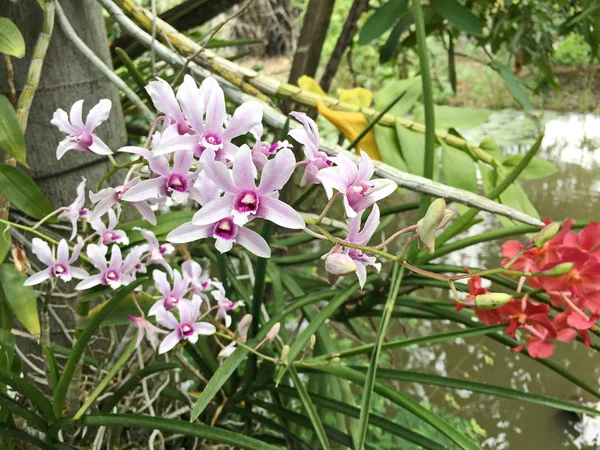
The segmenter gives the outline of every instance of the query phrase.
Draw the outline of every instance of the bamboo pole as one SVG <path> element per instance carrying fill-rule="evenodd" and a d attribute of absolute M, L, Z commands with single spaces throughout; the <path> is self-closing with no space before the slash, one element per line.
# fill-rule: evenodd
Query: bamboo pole
<path fill-rule="evenodd" d="M 205 68 L 227 80 L 247 93 L 268 102 L 265 98 L 265 94 L 287 100 L 316 109 L 318 101 L 322 101 L 325 105 L 334 110 L 363 113 L 369 120 L 378 115 L 378 111 L 371 108 L 365 108 L 343 102 L 336 98 L 318 95 L 295 86 L 266 76 L 221 57 L 208 50 L 204 50 L 196 57 L 196 62 Z M 201 47 L 195 41 L 179 32 L 174 27 L 157 17 L 155 24 L 158 31 L 158 36 L 165 39 L 183 55 L 195 55 Z M 436 130 L 436 137 L 447 144 L 458 149 L 466 152 L 476 159 L 486 163 L 503 171 L 502 164 L 484 150 L 479 147 L 443 130 Z M 153 22 L 151 13 L 131 0 L 114 0 L 117 5 L 138 25 L 148 33 L 152 30 Z M 389 114 L 385 114 L 377 124 L 389 127 L 394 127 L 398 124 L 410 130 L 424 134 L 425 126 L 405 118 Z M 251 91 L 257 91 L 263 95 L 259 96 Z M 234 75 L 233 82 L 230 75 Z"/>
<path fill-rule="evenodd" d="M 400 186 L 421 193 L 454 201 L 486 211 L 508 217 L 517 221 L 541 227 L 543 223 L 539 220 L 524 213 L 471 192 L 449 186 L 415 175 L 403 172 L 380 161 L 373 161 L 376 175 L 393 180 Z M 152 43 L 151 36 L 125 15 L 123 11 L 111 0 L 98 0 L 117 22 L 129 33 L 144 45 L 149 48 Z M 237 104 L 252 100 L 256 102 L 256 98 L 243 92 L 237 87 L 217 76 L 226 96 L 232 101 Z M 154 42 L 155 50 L 157 55 L 172 66 L 181 67 L 185 64 L 186 58 L 174 52 L 159 42 Z M 288 118 L 268 104 L 262 103 L 263 118 L 270 125 L 279 129 L 283 129 Z M 359 156 L 337 145 L 321 140 L 319 149 L 330 155 L 343 154 L 358 163 Z M 213 75 L 210 71 L 192 63 L 189 66 L 191 74 L 196 78 L 204 79 Z"/>

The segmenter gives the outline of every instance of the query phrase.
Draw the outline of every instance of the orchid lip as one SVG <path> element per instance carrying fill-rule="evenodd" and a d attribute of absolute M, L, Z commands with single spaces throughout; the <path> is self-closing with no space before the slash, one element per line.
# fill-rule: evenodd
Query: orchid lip
<path fill-rule="evenodd" d="M 194 329 L 192 325 L 186 323 L 181 325 L 180 330 L 181 335 L 186 338 L 193 335 L 194 333 Z"/>
<path fill-rule="evenodd" d="M 167 188 L 175 191 L 182 192 L 187 192 L 188 188 L 188 180 L 184 176 L 177 174 L 172 174 L 168 179 L 167 184 Z"/>
<path fill-rule="evenodd" d="M 63 276 L 68 273 L 68 269 L 65 265 L 61 264 L 55 264 L 52 268 L 52 274 L 55 276 Z"/>
<path fill-rule="evenodd" d="M 170 296 L 164 299 L 164 306 L 166 310 L 170 310 L 174 309 L 177 305 L 180 299 L 174 296 Z"/>
<path fill-rule="evenodd" d="M 119 273 L 115 270 L 111 269 L 109 269 L 106 273 L 104 277 L 106 283 L 108 284 L 109 282 L 118 281 L 119 281 L 120 277 Z"/>
<path fill-rule="evenodd" d="M 215 224 L 213 231 L 214 236 L 217 237 L 228 240 L 233 240 L 237 233 L 237 226 L 233 222 L 232 218 L 224 218 Z"/>
<path fill-rule="evenodd" d="M 259 197 L 255 192 L 251 191 L 244 191 L 238 195 L 235 201 L 234 208 L 237 212 L 242 213 L 253 213 L 258 210 L 259 202 Z"/>

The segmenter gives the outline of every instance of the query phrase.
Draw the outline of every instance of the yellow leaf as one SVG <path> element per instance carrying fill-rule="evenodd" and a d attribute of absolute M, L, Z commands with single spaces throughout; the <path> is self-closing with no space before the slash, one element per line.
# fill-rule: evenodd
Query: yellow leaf
<path fill-rule="evenodd" d="M 350 89 L 346 89 L 338 88 L 337 90 L 338 98 L 343 102 L 349 103 L 361 107 L 370 107 L 373 97 L 373 93 L 367 89 L 360 87 Z"/>
<path fill-rule="evenodd" d="M 306 75 L 302 75 L 298 80 L 298 86 L 303 89 L 310 92 L 323 96 L 327 95 L 323 90 L 315 79 L 311 77 Z"/>
<path fill-rule="evenodd" d="M 362 113 L 356 112 L 337 111 L 329 108 L 320 100 L 317 104 L 318 112 L 326 119 L 330 122 L 351 142 L 368 126 L 368 120 Z M 374 129 L 371 129 L 358 143 L 355 147 L 358 154 L 362 150 L 366 152 L 372 159 L 381 160 L 378 148 L 375 139 Z"/>

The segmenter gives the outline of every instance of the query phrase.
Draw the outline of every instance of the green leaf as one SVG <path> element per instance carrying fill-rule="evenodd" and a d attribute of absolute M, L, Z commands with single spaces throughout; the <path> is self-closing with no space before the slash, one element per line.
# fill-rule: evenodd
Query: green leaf
<path fill-rule="evenodd" d="M 125 223 L 119 228 L 127 232 L 129 239 L 130 245 L 136 244 L 145 240 L 140 231 L 134 230 L 132 229 L 137 227 L 151 231 L 159 238 L 164 236 L 174 229 L 181 225 L 190 221 L 195 211 L 177 211 L 159 215 L 157 218 L 157 226 L 152 226 L 145 220 L 138 220 Z"/>
<path fill-rule="evenodd" d="M 375 381 L 374 390 L 377 394 L 387 398 L 394 403 L 423 420 L 456 443 L 461 448 L 467 450 L 479 450 L 481 446 L 469 439 L 437 415 L 431 412 L 410 397 L 379 381 Z M 302 364 L 298 364 L 298 369 L 305 371 L 316 371 L 330 374 L 347 379 L 356 384 L 364 384 L 366 379 L 365 374 L 340 364 L 320 365 L 311 366 Z"/>
<path fill-rule="evenodd" d="M 472 13 L 470 9 L 462 5 L 457 0 L 432 0 L 431 4 L 449 23 L 465 33 L 475 36 L 481 36 L 483 33 L 483 24 L 482 20 Z"/>
<path fill-rule="evenodd" d="M 0 148 L 23 165 L 27 167 L 25 142 L 21 127 L 17 119 L 16 113 L 9 100 L 5 97 L 0 95 Z"/>
<path fill-rule="evenodd" d="M 436 128 L 441 129 L 454 127 L 465 128 L 472 128 L 487 122 L 492 111 L 485 109 L 473 108 L 455 107 L 444 105 L 437 105 L 434 107 Z M 420 105 L 414 109 L 414 121 L 424 123 L 424 107 Z"/>
<path fill-rule="evenodd" d="M 19 58 L 24 57 L 26 49 L 24 40 L 22 35 L 18 28 L 13 21 L 5 17 L 0 17 L 0 53 Z"/>
<path fill-rule="evenodd" d="M 386 127 L 379 125 L 375 125 L 374 130 L 377 146 L 383 162 L 404 172 L 408 172 L 408 168 L 402 157 L 402 154 L 395 129 L 394 128 Z"/>
<path fill-rule="evenodd" d="M 141 277 L 128 285 L 116 291 L 110 301 L 88 321 L 77 339 L 69 357 L 64 367 L 60 378 L 53 395 L 53 406 L 56 416 L 60 416 L 64 403 L 69 385 L 71 382 L 76 367 L 79 361 L 83 356 L 89 341 L 102 323 L 120 303 L 126 297 L 138 286 L 148 279 L 145 277 Z"/>
<path fill-rule="evenodd" d="M 406 163 L 408 170 L 408 172 L 416 175 L 423 176 L 424 166 L 425 138 L 424 134 L 412 131 L 397 123 L 396 126 L 396 130 L 402 153 L 403 158 Z"/>
<path fill-rule="evenodd" d="M 8 226 L 4 223 L 0 223 L 0 263 L 4 262 L 10 251 L 12 240 L 11 233 L 7 230 Z"/>
<path fill-rule="evenodd" d="M 477 182 L 477 175 L 476 164 L 467 153 L 450 146 L 440 140 L 442 147 L 442 164 L 444 179 L 444 183 L 450 186 L 466 190 L 472 192 L 477 192 L 478 185 Z M 458 204 L 454 204 L 460 214 L 464 214 L 468 207 Z"/>
<path fill-rule="evenodd" d="M 415 104 L 421 95 L 422 89 L 422 85 L 420 76 L 399 80 L 388 83 L 383 87 L 374 93 L 374 102 L 377 109 L 380 110 L 387 106 L 391 99 L 395 98 L 405 91 L 407 92 L 389 111 L 390 114 L 398 117 L 404 116 Z"/>
<path fill-rule="evenodd" d="M 23 275 L 11 264 L 2 264 L 0 267 L 0 284 L 10 307 L 17 320 L 33 335 L 40 335 L 40 325 L 35 290 L 30 286 L 24 286 L 23 283 L 27 280 L 27 276 Z"/>
<path fill-rule="evenodd" d="M 40 416 L 36 414 L 30 409 L 25 407 L 4 393 L 0 393 L 0 409 L 7 411 L 20 416 L 26 420 L 29 425 L 43 432 L 47 431 L 47 422 Z"/>
<path fill-rule="evenodd" d="M 0 382 L 9 386 L 15 391 L 20 393 L 29 399 L 34 406 L 39 410 L 48 422 L 53 422 L 55 419 L 51 403 L 46 398 L 35 386 L 11 371 L 0 366 Z"/>
<path fill-rule="evenodd" d="M 397 22 L 385 43 L 380 50 L 380 57 L 379 59 L 380 63 L 384 63 L 390 60 L 393 56 L 400 43 L 400 38 L 403 33 L 408 30 L 413 23 L 413 16 L 408 11 L 407 14 L 403 15 L 398 22 Z"/>
<path fill-rule="evenodd" d="M 394 265 L 391 284 L 383 311 L 379 329 L 376 338 L 362 392 L 361 409 L 359 421 L 359 428 L 357 448 L 362 449 L 366 438 L 371 406 L 371 399 L 373 395 L 382 346 L 384 340 L 388 329 L 391 317 L 401 284 L 404 271 L 404 267 L 398 264 Z"/>
<path fill-rule="evenodd" d="M 491 385 L 487 383 L 481 383 L 429 374 L 390 369 L 380 369 L 378 373 L 378 378 L 398 380 L 408 382 L 413 382 L 421 384 L 439 386 L 455 389 L 465 390 L 505 398 L 528 402 L 567 411 L 595 416 L 600 415 L 600 411 L 582 404 L 567 401 L 547 396 L 518 391 L 518 390 Z M 368 370 L 366 366 L 360 367 L 352 366 L 356 370 L 364 371 Z"/>
<path fill-rule="evenodd" d="M 489 62 L 490 67 L 500 74 L 506 83 L 514 99 L 527 111 L 533 108 L 533 104 L 531 102 L 527 93 L 516 76 L 514 74 L 510 67 L 507 66 L 496 61 Z"/>
<path fill-rule="evenodd" d="M 370 16 L 360 30 L 358 43 L 361 45 L 369 44 L 372 40 L 376 39 L 391 28 L 401 14 L 407 10 L 408 0 L 390 0 L 375 11 L 375 13 Z"/>
<path fill-rule="evenodd" d="M 50 369 L 50 386 L 53 390 L 57 385 L 60 374 L 57 360 L 53 351 L 49 346 L 44 346 L 43 349 L 45 355 Z"/>
<path fill-rule="evenodd" d="M 17 208 L 34 219 L 41 219 L 52 212 L 53 208 L 50 202 L 41 192 L 33 180 L 19 169 L 15 167 L 5 164 L 0 164 L 0 192 Z"/>
<path fill-rule="evenodd" d="M 509 186 L 500 194 L 499 199 L 503 204 L 526 213 L 533 217 L 540 218 L 539 214 L 534 206 L 528 198 L 527 194 L 518 182 L 514 182 Z M 498 216 L 503 226 L 513 226 L 516 224 L 511 220 L 504 217 Z M 500 183 L 503 179 L 500 175 L 497 179 Z"/>
<path fill-rule="evenodd" d="M 325 449 L 329 449 L 329 442 L 323 424 L 315 407 L 302 380 L 301 381 L 295 368 L 290 366 L 289 372 L 295 387 L 299 395 L 304 408 L 311 422 L 321 445 Z"/>
<path fill-rule="evenodd" d="M 519 177 L 526 180 L 533 180 L 543 178 L 552 175 L 558 171 L 555 165 L 551 162 L 536 156 L 529 163 L 524 170 L 520 173 Z M 508 157 L 503 161 L 502 165 L 511 171 L 523 159 L 524 155 L 513 155 Z"/>
<path fill-rule="evenodd" d="M 243 449 L 254 450 L 281 450 L 280 448 L 233 431 L 197 423 L 191 423 L 176 419 L 171 419 L 134 414 L 90 414 L 83 417 L 75 424 L 72 420 L 66 419 L 57 423 L 57 428 L 67 428 L 75 426 L 83 426 L 98 427 L 103 426 L 110 427 L 121 426 L 133 429 L 159 430 L 170 433 L 174 433 L 219 442 Z"/>

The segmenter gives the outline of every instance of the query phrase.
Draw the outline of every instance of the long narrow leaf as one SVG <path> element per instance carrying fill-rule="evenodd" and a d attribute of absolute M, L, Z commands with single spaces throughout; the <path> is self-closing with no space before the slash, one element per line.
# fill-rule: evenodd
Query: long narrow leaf
<path fill-rule="evenodd" d="M 376 380 L 376 375 L 380 357 L 383 342 L 388 329 L 394 307 L 402 280 L 404 270 L 403 266 L 396 264 L 393 269 L 391 285 L 383 311 L 379 330 L 377 334 L 368 368 L 362 393 L 361 409 L 359 421 L 359 426 L 358 441 L 355 447 L 359 450 L 363 448 L 366 437 L 371 406 L 371 401 L 374 387 Z"/>
<path fill-rule="evenodd" d="M 380 369 L 378 373 L 378 378 L 398 380 L 423 384 L 439 386 L 455 389 L 466 390 L 479 393 L 533 403 L 558 409 L 596 416 L 600 415 L 600 411 L 584 405 L 563 400 L 548 396 L 529 393 L 493 385 L 452 378 L 437 376 L 439 375 L 389 369 Z M 352 366 L 354 370 L 366 371 L 367 366 Z"/>
<path fill-rule="evenodd" d="M 52 405 L 46 398 L 37 388 L 6 368 L 0 367 L 0 382 L 9 386 L 15 391 L 20 393 L 29 399 L 50 423 L 56 419 L 52 407 Z"/>
<path fill-rule="evenodd" d="M 56 387 L 54 394 L 54 402 L 53 406 L 56 416 L 60 417 L 64 403 L 69 384 L 70 384 L 77 364 L 84 353 L 89 341 L 97 329 L 119 304 L 126 297 L 138 286 L 144 282 L 147 278 L 141 277 L 118 291 L 88 322 L 77 339 L 69 357 L 64 367 L 63 372 Z"/>
<path fill-rule="evenodd" d="M 397 405 L 418 417 L 439 431 L 453 441 L 461 448 L 467 450 L 479 450 L 480 446 L 465 436 L 459 431 L 435 414 L 418 404 L 416 401 L 379 381 L 375 382 L 374 391 L 380 395 L 384 396 Z M 356 384 L 364 385 L 366 379 L 366 375 L 360 372 L 345 366 L 339 364 L 319 365 L 311 365 L 304 363 L 297 363 L 296 366 L 300 371 L 315 371 L 331 374 L 342 377 Z"/>
<path fill-rule="evenodd" d="M 120 426 L 153 430 L 158 430 L 211 440 L 234 446 L 239 448 L 251 450 L 280 450 L 280 448 L 232 431 L 201 424 L 185 422 L 180 420 L 155 417 L 136 414 L 91 414 L 85 416 L 80 420 L 76 422 L 70 419 L 63 419 L 56 423 L 55 427 L 59 429 L 69 428 L 75 426 L 104 426 L 109 427 Z"/>
<path fill-rule="evenodd" d="M 0 409 L 13 413 L 25 419 L 30 426 L 39 430 L 45 432 L 48 426 L 46 420 L 29 409 L 25 407 L 7 395 L 0 392 Z"/>

